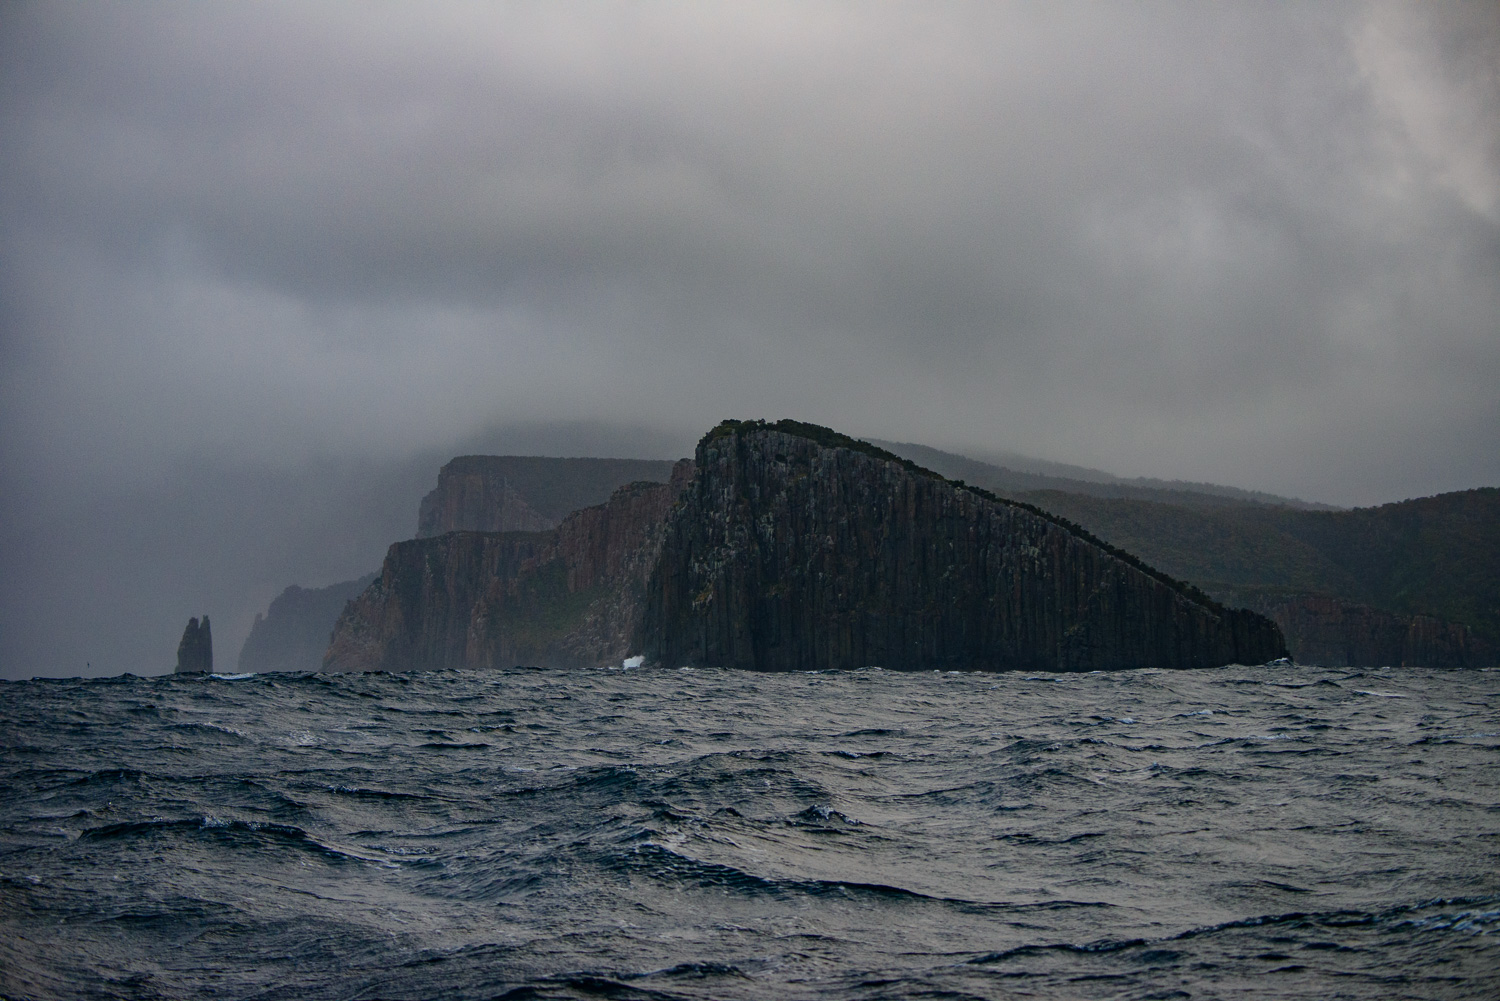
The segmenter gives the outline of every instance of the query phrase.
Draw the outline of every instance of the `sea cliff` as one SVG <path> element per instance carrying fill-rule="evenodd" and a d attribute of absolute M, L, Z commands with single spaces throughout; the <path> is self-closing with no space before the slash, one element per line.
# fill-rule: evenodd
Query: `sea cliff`
<path fill-rule="evenodd" d="M 812 425 L 726 422 L 699 443 L 694 480 L 673 513 L 649 589 L 642 632 L 647 659 L 673 665 L 704 664 L 766 670 L 811 670 L 872 665 L 909 669 L 1049 669 L 1184 668 L 1269 661 L 1287 653 L 1278 627 L 1257 613 L 1221 607 L 1197 590 L 1172 580 L 1055 517 L 933 474 L 878 448 Z"/>
<path fill-rule="evenodd" d="M 589 666 L 621 661 L 638 643 L 645 586 L 659 550 L 668 510 L 691 476 L 692 462 L 684 459 L 672 471 L 668 483 L 637 482 L 618 488 L 606 503 L 572 512 L 554 529 L 532 532 L 455 532 L 397 543 L 390 547 L 379 577 L 340 614 L 322 664 L 325 671 L 412 670 L 516 665 Z"/>
<path fill-rule="evenodd" d="M 318 671 L 328 645 L 333 626 L 346 603 L 364 591 L 375 580 L 376 574 L 369 574 L 361 578 L 317 588 L 288 587 L 272 601 L 266 613 L 257 615 L 238 657 L 238 671 L 250 673 L 281 671 Z"/>
<path fill-rule="evenodd" d="M 1265 605 L 1260 610 L 1279 625 L 1298 663 L 1328 666 L 1417 666 L 1443 668 L 1463 668 L 1487 666 L 1497 663 L 1497 651 L 1465 625 L 1425 615 L 1402 615 L 1323 596 L 1305 596 Z"/>
<path fill-rule="evenodd" d="M 817 426 L 787 422 L 724 422 L 700 442 L 695 459 L 679 462 L 667 484 L 637 483 L 621 488 L 604 504 L 573 512 L 554 530 L 526 532 L 454 532 L 392 545 L 378 580 L 344 609 L 323 662 L 325 671 L 514 666 L 587 666 L 614 663 L 639 652 L 655 663 L 781 670 L 842 668 L 1087 670 L 1139 667 L 1183 668 L 1265 662 L 1287 653 L 1277 625 L 1253 612 L 1228 609 L 1053 515 L 941 477 L 885 451 Z"/>
<path fill-rule="evenodd" d="M 455 531 L 511 532 L 516 531 L 543 531 L 557 527 L 573 511 L 607 502 L 617 488 L 635 482 L 667 482 L 674 466 L 670 461 L 621 459 L 469 455 L 454 458 L 440 469 L 437 486 L 420 501 L 417 536 L 424 539 Z"/>

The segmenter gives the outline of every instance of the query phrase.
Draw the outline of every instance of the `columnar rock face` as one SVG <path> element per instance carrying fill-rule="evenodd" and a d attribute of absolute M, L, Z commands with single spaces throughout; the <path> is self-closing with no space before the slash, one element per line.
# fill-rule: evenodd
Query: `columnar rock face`
<path fill-rule="evenodd" d="M 457 457 L 441 468 L 437 487 L 423 498 L 419 509 L 418 538 L 426 538 L 452 531 L 480 531 L 485 532 L 544 531 L 558 526 L 571 511 L 606 502 L 617 488 L 632 482 L 666 482 L 674 465 L 668 461 L 616 459 L 470 455 Z"/>
<path fill-rule="evenodd" d="M 790 670 L 883 666 L 902 669 L 1048 669 L 1179 668 L 1262 662 L 1286 655 L 1281 633 L 1272 622 L 1252 612 L 1227 609 L 1053 516 L 947 480 L 863 443 L 811 425 L 726 422 L 700 442 L 696 462 L 680 462 L 668 484 L 635 483 L 617 490 L 607 503 L 575 512 L 552 531 L 451 533 L 392 545 L 379 578 L 343 610 L 324 660 L 324 670 L 401 670 L 522 665 L 577 666 L 615 663 L 636 652 L 657 663 Z"/>
<path fill-rule="evenodd" d="M 1262 610 L 1280 626 L 1297 662 L 1327 666 L 1417 666 L 1447 668 L 1487 666 L 1497 662 L 1497 654 L 1463 625 L 1423 615 L 1409 616 L 1396 614 L 1327 597 L 1308 596 L 1269 605 Z"/>
<path fill-rule="evenodd" d="M 213 663 L 211 630 L 208 615 L 203 615 L 201 622 L 196 618 L 190 618 L 179 644 L 175 673 L 212 673 Z"/>
<path fill-rule="evenodd" d="M 638 645 L 646 581 L 657 559 L 667 512 L 691 476 L 692 462 L 683 460 L 666 483 L 637 482 L 617 489 L 607 503 L 573 512 L 555 529 L 537 532 L 458 532 L 393 544 L 379 576 L 340 616 L 322 666 L 328 671 L 441 669 L 516 665 L 587 666 L 619 662 Z"/>
<path fill-rule="evenodd" d="M 671 665 L 711 665 L 767 670 L 800 670 L 878 666 L 907 669 L 1044 669 L 1186 668 L 1269 661 L 1286 653 L 1278 627 L 1253 612 L 1226 609 L 1050 516 L 938 477 L 880 450 L 811 425 L 726 422 L 699 443 L 696 476 L 673 513 L 647 596 L 642 634 L 647 659 Z"/>

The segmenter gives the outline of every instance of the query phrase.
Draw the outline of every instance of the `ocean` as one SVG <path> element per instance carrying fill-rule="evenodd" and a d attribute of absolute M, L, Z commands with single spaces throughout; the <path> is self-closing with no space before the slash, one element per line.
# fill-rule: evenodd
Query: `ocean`
<path fill-rule="evenodd" d="M 778 674 L 668 669 L 134 677 L 0 683 L 0 994 L 7 998 L 503 999 L 1310 998 L 1500 998 L 1500 671 L 1344 670 L 1274 666 L 1081 674 L 851 672 Z"/>

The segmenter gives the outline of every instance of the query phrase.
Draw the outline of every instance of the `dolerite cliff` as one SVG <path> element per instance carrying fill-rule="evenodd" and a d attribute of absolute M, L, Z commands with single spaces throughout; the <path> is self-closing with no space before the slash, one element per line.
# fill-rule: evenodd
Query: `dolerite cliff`
<path fill-rule="evenodd" d="M 638 647 L 646 585 L 659 553 L 668 512 L 692 475 L 692 461 L 684 460 L 673 469 L 668 483 L 637 482 L 618 488 L 606 503 L 574 511 L 552 530 L 499 532 L 456 531 L 392 545 L 379 576 L 339 617 L 322 664 L 325 671 L 408 670 L 526 665 L 589 666 L 619 662 Z"/>
<path fill-rule="evenodd" d="M 453 531 L 481 531 L 486 532 L 543 531 L 557 527 L 571 512 L 606 502 L 617 488 L 633 482 L 667 482 L 674 466 L 670 461 L 624 459 L 470 455 L 455 457 L 440 470 L 437 486 L 422 499 L 419 511 L 417 538 L 433 537 Z"/>
<path fill-rule="evenodd" d="M 786 670 L 881 666 L 904 669 L 1045 669 L 1184 668 L 1269 661 L 1286 653 L 1277 625 L 1253 612 L 1227 609 L 1052 515 L 943 478 L 873 446 L 813 425 L 727 422 L 702 439 L 695 461 L 678 463 L 668 484 L 636 483 L 618 489 L 607 503 L 577 511 L 551 531 L 457 532 L 392 545 L 378 579 L 343 610 L 324 660 L 325 671 L 514 666 L 595 666 L 643 653 L 653 663 Z"/>
<path fill-rule="evenodd" d="M 776 424 L 726 422 L 699 443 L 695 478 L 673 513 L 648 590 L 641 635 L 647 660 L 668 665 L 709 665 L 776 671 L 880 666 L 909 669 L 1047 669 L 1188 668 L 1269 661 L 1287 653 L 1279 628 L 1255 612 L 1226 609 L 1187 585 L 1171 580 L 1060 519 L 935 475 L 882 450 L 816 426 L 784 421 Z"/>

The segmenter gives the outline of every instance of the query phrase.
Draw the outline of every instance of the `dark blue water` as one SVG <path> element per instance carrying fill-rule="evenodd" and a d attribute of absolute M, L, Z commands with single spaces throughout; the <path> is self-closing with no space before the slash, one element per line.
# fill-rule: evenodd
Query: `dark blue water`
<path fill-rule="evenodd" d="M 0 992 L 9 998 L 1494 998 L 1500 995 L 1500 672 L 1341 671 L 1279 667 L 1047 676 L 865 672 L 781 675 L 664 670 L 33 681 L 0 685 Z"/>

